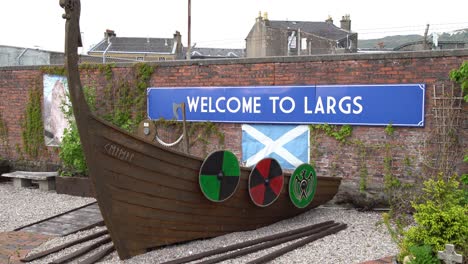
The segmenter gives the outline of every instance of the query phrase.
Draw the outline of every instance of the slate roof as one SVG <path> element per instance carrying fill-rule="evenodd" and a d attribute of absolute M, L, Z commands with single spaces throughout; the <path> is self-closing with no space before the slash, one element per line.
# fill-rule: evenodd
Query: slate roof
<path fill-rule="evenodd" d="M 110 41 L 112 44 L 108 51 L 109 52 L 121 52 L 156 53 L 171 53 L 173 50 L 174 38 L 147 38 L 125 37 L 111 37 Z M 92 48 L 91 48 L 89 52 L 104 52 L 108 46 L 107 40 L 103 39 L 102 41 Z"/>
<path fill-rule="evenodd" d="M 200 57 L 201 58 L 240 58 L 245 56 L 245 54 L 244 49 L 239 49 L 217 48 L 208 48 L 196 47 L 191 49 L 191 57 L 194 58 Z M 184 48 L 184 49 L 186 53 L 186 49 Z"/>
<path fill-rule="evenodd" d="M 333 40 L 340 40 L 347 37 L 348 34 L 355 34 L 348 31 L 340 28 L 336 26 L 331 23 L 323 22 L 294 21 L 278 21 L 270 20 L 268 25 L 272 28 L 280 29 L 285 30 L 292 29 L 296 30 L 300 29 L 303 34 L 305 32 L 325 38 Z"/>

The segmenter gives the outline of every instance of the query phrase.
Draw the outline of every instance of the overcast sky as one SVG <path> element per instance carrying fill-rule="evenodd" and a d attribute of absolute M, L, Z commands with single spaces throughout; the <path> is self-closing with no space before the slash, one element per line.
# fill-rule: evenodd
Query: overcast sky
<path fill-rule="evenodd" d="M 431 1 L 407 0 L 355 0 L 327 0 L 323 1 L 311 0 L 238 0 L 234 1 L 220 0 L 192 0 L 192 44 L 196 43 L 198 47 L 245 48 L 245 38 L 252 27 L 259 12 L 268 12 L 269 20 L 324 21 L 329 15 L 333 18 L 335 25 L 339 26 L 339 21 L 343 15 L 350 14 L 352 22 L 352 30 L 359 33 L 359 40 L 401 34 L 424 34 L 426 24 L 430 24 L 429 33 L 447 31 L 464 28 L 468 28 L 468 1 L 458 0 Z M 81 30 L 86 51 L 101 40 L 106 29 L 112 29 L 120 37 L 140 37 L 171 38 L 176 29 L 181 32 L 184 46 L 187 45 L 187 13 L 188 0 L 134 0 L 130 1 L 118 0 L 82 0 L 81 21 Z M 59 5 L 59 0 L 0 0 L 0 45 L 5 45 L 59 51 L 63 51 L 64 41 L 64 21 L 61 17 L 63 10 Z"/>

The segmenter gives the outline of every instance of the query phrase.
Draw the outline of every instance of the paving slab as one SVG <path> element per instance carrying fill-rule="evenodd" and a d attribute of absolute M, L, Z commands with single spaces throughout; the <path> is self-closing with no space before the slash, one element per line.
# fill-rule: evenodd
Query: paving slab
<path fill-rule="evenodd" d="M 103 219 L 96 202 L 91 204 L 68 212 L 36 223 L 31 225 L 16 229 L 15 231 L 22 231 L 36 233 L 53 236 L 64 236 L 94 227 L 99 225 L 103 225 Z"/>

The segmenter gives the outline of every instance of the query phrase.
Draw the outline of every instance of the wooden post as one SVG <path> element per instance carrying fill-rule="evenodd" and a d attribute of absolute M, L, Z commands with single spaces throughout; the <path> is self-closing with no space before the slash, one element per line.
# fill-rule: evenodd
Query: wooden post
<path fill-rule="evenodd" d="M 426 50 L 428 49 L 427 36 L 429 28 L 429 24 L 427 24 L 426 27 L 424 35 L 423 46 L 424 46 L 423 49 Z"/>
<path fill-rule="evenodd" d="M 182 112 L 183 118 L 183 133 L 185 145 L 185 153 L 188 154 L 189 154 L 189 138 L 186 126 L 186 109 L 184 101 L 183 103 L 181 103 Z"/>

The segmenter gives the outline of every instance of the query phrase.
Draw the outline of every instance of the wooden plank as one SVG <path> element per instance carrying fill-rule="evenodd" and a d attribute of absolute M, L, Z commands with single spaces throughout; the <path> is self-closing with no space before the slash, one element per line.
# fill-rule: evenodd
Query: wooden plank
<path fill-rule="evenodd" d="M 107 236 L 107 237 L 104 238 L 99 240 L 88 246 L 82 248 L 72 253 L 50 262 L 52 264 L 58 264 L 67 263 L 72 260 L 89 252 L 107 243 L 111 242 L 111 238 Z"/>
<path fill-rule="evenodd" d="M 21 259 L 22 262 L 29 262 L 46 256 L 64 249 L 84 242 L 100 237 L 109 233 L 108 232 L 107 230 L 103 230 L 93 234 L 80 238 L 52 248 L 35 254 L 33 254 L 25 258 Z"/>

